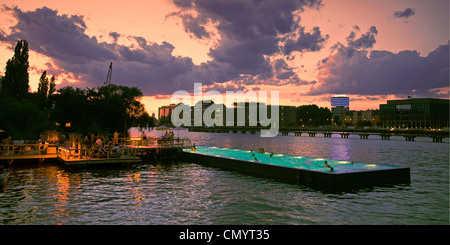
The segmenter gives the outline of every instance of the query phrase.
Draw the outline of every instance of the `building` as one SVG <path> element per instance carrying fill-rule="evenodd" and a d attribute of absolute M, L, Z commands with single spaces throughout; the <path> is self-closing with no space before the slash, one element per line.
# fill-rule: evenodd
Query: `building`
<path fill-rule="evenodd" d="M 212 111 L 210 115 L 211 117 L 214 121 L 215 126 L 224 126 L 226 122 L 225 123 L 226 113 L 226 106 L 223 104 L 215 104 L 214 101 L 210 100 L 201 100 L 203 101 L 198 101 L 195 105 L 191 107 L 191 126 L 195 126 L 196 114 L 201 115 L 201 122 L 202 126 L 205 126 L 204 117 L 205 110 L 211 106 L 214 106 L 214 111 Z"/>
<path fill-rule="evenodd" d="M 332 97 L 331 98 L 331 107 L 332 115 L 333 125 L 341 125 L 345 120 L 345 116 L 347 112 L 348 115 L 349 109 L 349 97 L 348 97 L 344 95 L 336 95 Z"/>
<path fill-rule="evenodd" d="M 176 107 L 180 104 L 171 104 L 165 106 L 159 107 L 158 113 L 159 123 L 161 125 L 166 125 L 170 126 L 172 125 L 171 118 L 172 113 L 175 107 Z"/>
<path fill-rule="evenodd" d="M 297 122 L 297 117 L 296 115 L 297 111 L 295 106 L 279 106 L 279 112 L 280 128 L 292 128 L 298 126 L 296 120 Z"/>
<path fill-rule="evenodd" d="M 334 107 L 341 107 L 339 106 L 345 107 L 349 107 L 349 97 L 348 97 L 344 95 L 336 95 L 332 97 L 331 98 L 331 106 Z"/>
<path fill-rule="evenodd" d="M 242 102 L 236 103 L 235 101 L 234 106 L 234 116 L 235 126 L 239 126 L 238 122 L 239 118 L 239 110 L 244 108 L 244 121 L 240 122 L 243 126 L 262 126 L 260 122 L 260 106 L 266 106 L 266 114 L 267 118 L 272 118 L 272 106 L 263 104 L 256 102 Z M 288 106 L 278 105 L 278 111 L 279 127 L 282 129 L 295 127 L 297 126 L 296 119 L 296 106 Z M 253 106 L 255 112 L 251 112 L 250 106 Z M 256 125 L 252 125 L 252 122 L 257 124 Z"/>
<path fill-rule="evenodd" d="M 380 111 L 378 110 L 373 110 L 357 111 L 349 110 L 351 111 L 347 111 L 343 112 L 342 117 L 343 125 L 350 126 L 362 127 L 367 126 L 379 126 L 380 118 Z"/>
<path fill-rule="evenodd" d="M 204 119 L 204 113 L 209 108 L 208 114 L 214 122 L 214 126 L 227 126 L 227 118 L 232 121 L 228 122 L 231 126 L 244 127 L 261 127 L 260 118 L 260 109 L 266 107 L 266 115 L 267 119 L 272 119 L 272 106 L 258 103 L 256 102 L 234 102 L 232 107 L 228 108 L 223 104 L 216 104 L 211 100 L 203 100 L 197 102 L 195 105 L 190 107 L 190 126 L 199 126 L 203 127 L 206 126 Z M 287 106 L 279 105 L 278 108 L 279 121 L 277 127 L 282 128 L 292 128 L 297 126 L 297 111 L 295 106 Z M 177 104 L 172 104 L 160 107 L 158 111 L 159 125 L 173 126 L 171 119 L 174 109 L 182 103 Z M 195 125 L 197 115 L 199 116 L 201 125 Z M 213 107 L 213 111 L 210 111 Z"/>
<path fill-rule="evenodd" d="M 380 104 L 380 123 L 383 128 L 406 128 L 429 129 L 441 129 L 449 127 L 449 100 L 447 99 L 421 98 L 415 99 L 408 98 L 410 99 L 394 100 L 388 100 L 386 104 Z"/>

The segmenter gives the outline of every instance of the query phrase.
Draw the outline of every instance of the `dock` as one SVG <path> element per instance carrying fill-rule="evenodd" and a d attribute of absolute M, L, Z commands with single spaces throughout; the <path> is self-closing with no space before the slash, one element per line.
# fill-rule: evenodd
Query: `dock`
<path fill-rule="evenodd" d="M 153 138 L 149 138 L 144 140 L 140 138 L 131 138 L 124 140 L 122 144 L 111 148 L 87 148 L 82 145 L 79 140 L 75 140 L 67 145 L 38 143 L 24 144 L 26 143 L 12 144 L 0 144 L 0 161 L 5 161 L 9 164 L 26 161 L 37 161 L 41 163 L 45 161 L 57 161 L 66 165 L 71 165 L 82 166 L 104 164 L 119 164 L 138 163 L 143 160 L 166 159 L 178 156 L 180 152 L 184 149 L 192 147 L 191 139 L 183 139 L 177 138 L 173 139 Z"/>
<path fill-rule="evenodd" d="M 15 161 L 20 160 L 28 160 L 32 159 L 37 160 L 40 162 L 51 159 L 56 159 L 58 146 L 59 145 L 53 144 L 31 143 L 33 144 L 10 144 L 0 145 L 0 160 L 4 160 L 11 164 Z"/>
<path fill-rule="evenodd" d="M 172 139 L 156 138 L 151 138 L 143 140 L 140 138 L 132 138 L 127 141 L 127 145 L 136 149 L 137 151 L 136 155 L 145 160 L 156 159 L 167 159 L 175 157 L 181 153 L 183 149 L 187 149 L 192 148 L 192 143 L 190 139 L 186 139 L 176 138 Z"/>
<path fill-rule="evenodd" d="M 83 149 L 69 148 L 59 147 L 57 157 L 58 160 L 66 165 L 74 165 L 83 166 L 97 164 L 118 164 L 137 163 L 141 162 L 141 158 L 136 156 L 137 149 L 132 147 L 121 146 L 121 147 L 106 149 L 97 148 L 91 149 Z"/>

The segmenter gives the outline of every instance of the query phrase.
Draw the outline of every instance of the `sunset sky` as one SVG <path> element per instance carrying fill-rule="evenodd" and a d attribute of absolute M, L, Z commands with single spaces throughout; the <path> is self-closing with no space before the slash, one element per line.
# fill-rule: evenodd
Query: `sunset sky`
<path fill-rule="evenodd" d="M 15 44 L 20 38 L 29 41 L 30 57 L 30 87 L 36 92 L 40 74 L 45 70 L 56 78 L 57 88 L 68 86 L 91 88 L 103 85 L 107 75 L 109 64 L 113 62 L 112 84 L 137 87 L 145 93 L 142 100 L 148 112 L 157 114 L 157 107 L 170 103 L 171 95 L 177 90 L 193 91 L 195 82 L 203 83 L 205 91 L 280 91 L 280 105 L 294 105 L 315 104 L 330 108 L 330 96 L 343 93 L 350 97 L 350 110 L 377 109 L 389 99 L 412 97 L 449 98 L 449 0 L 267 0 L 205 0 L 97 1 L 24 0 L 0 1 L 0 74 L 4 73 L 7 60 L 12 57 Z"/>

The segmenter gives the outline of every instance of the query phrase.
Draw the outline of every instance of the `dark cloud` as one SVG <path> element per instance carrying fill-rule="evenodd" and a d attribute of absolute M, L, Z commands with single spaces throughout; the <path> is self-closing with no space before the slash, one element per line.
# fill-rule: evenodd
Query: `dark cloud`
<path fill-rule="evenodd" d="M 276 54 L 290 55 L 293 51 L 317 51 L 321 49 L 323 42 L 329 37 L 323 37 L 319 28 L 315 27 L 311 33 L 305 33 L 304 27 L 300 26 L 293 13 L 295 11 L 302 11 L 307 8 L 320 6 L 321 1 L 309 0 L 300 1 L 294 0 L 277 1 L 219 0 L 212 1 L 200 0 L 194 0 L 189 2 L 173 1 L 180 8 L 180 12 L 174 14 L 181 18 L 186 31 L 201 39 L 212 36 L 206 30 L 205 26 L 209 23 L 215 26 L 221 38 L 220 43 L 211 49 L 209 54 L 213 59 L 199 69 L 207 69 L 211 72 L 210 81 L 220 82 L 239 79 L 244 75 L 258 76 L 245 82 L 254 81 L 263 82 L 262 78 L 273 78 L 270 83 L 277 79 L 272 71 L 272 61 L 267 57 Z M 299 77 L 289 80 L 293 82 L 300 81 Z M 191 14 L 192 10 L 196 12 L 195 18 Z M 291 77 L 295 77 L 298 75 L 293 73 Z M 280 80 L 280 84 L 286 82 Z"/>
<path fill-rule="evenodd" d="M 318 51 L 322 48 L 324 43 L 329 37 L 328 35 L 322 36 L 321 32 L 319 27 L 314 27 L 311 33 L 304 33 L 304 27 L 298 27 L 297 38 L 286 38 L 283 48 L 284 54 L 289 55 L 294 51 L 301 51 L 299 52 L 308 51 Z"/>
<path fill-rule="evenodd" d="M 348 46 L 355 49 L 363 49 L 372 48 L 373 46 L 376 42 L 375 35 L 379 34 L 375 26 L 371 26 L 368 32 L 364 34 L 362 34 L 360 38 L 355 39 L 356 37 L 356 33 L 352 31 L 350 34 L 347 38 Z M 357 31 L 359 31 L 360 30 L 358 26 L 356 26 L 353 28 Z"/>
<path fill-rule="evenodd" d="M 275 63 L 274 68 L 277 80 L 278 79 L 288 79 L 292 77 L 295 74 L 292 68 L 288 67 L 287 63 L 282 59 L 277 59 Z"/>
<path fill-rule="evenodd" d="M 30 49 L 52 58 L 55 65 L 63 71 L 57 72 L 53 66 L 54 74 L 60 74 L 64 71 L 74 73 L 79 80 L 85 81 L 78 86 L 87 86 L 91 87 L 101 85 L 105 80 L 109 62 L 113 61 L 113 82 L 140 87 L 146 94 L 167 93 L 175 87 L 188 88 L 182 85 L 181 77 L 193 69 L 194 65 L 190 58 L 173 56 L 172 52 L 175 47 L 166 41 L 161 44 L 150 43 L 143 37 L 131 37 L 138 44 L 131 47 L 120 45 L 115 42 L 111 44 L 100 42 L 94 37 L 90 37 L 85 34 L 87 28 L 82 16 L 58 15 L 57 11 L 44 7 L 34 11 L 24 12 L 16 7 L 12 8 L 5 7 L 6 10 L 11 11 L 18 21 L 9 36 L 3 35 L 2 39 L 12 44 L 19 39 L 28 40 Z M 112 32 L 108 34 L 116 41 L 120 34 Z M 65 81 L 62 85 L 69 85 Z"/>
<path fill-rule="evenodd" d="M 337 52 L 323 60 L 318 65 L 319 73 L 317 86 L 312 87 L 309 93 L 311 95 L 318 95 L 327 93 L 336 94 L 384 95 L 394 94 L 399 95 L 415 95 L 421 97 L 439 97 L 442 88 L 448 91 L 449 83 L 449 43 L 440 46 L 426 56 L 422 56 L 416 51 L 411 51 L 407 50 L 396 53 L 380 50 L 373 50 L 370 52 L 365 49 L 371 45 L 354 45 L 353 42 L 358 39 L 350 38 L 348 46 L 337 45 Z M 372 30 L 367 33 L 374 33 Z M 362 49 L 355 49 L 360 46 Z"/>
<path fill-rule="evenodd" d="M 181 15 L 183 23 L 183 24 L 185 28 L 185 31 L 192 34 L 196 37 L 200 39 L 206 38 L 210 38 L 211 36 L 209 32 L 207 32 L 204 26 L 205 25 L 207 24 L 207 19 L 201 18 L 195 18 L 190 14 L 183 14 Z"/>
<path fill-rule="evenodd" d="M 115 32 L 111 32 L 110 31 L 109 36 L 113 38 L 114 42 L 117 42 L 118 39 L 121 35 L 119 33 Z"/>
<path fill-rule="evenodd" d="M 263 84 L 285 84 L 289 83 L 301 85 L 310 83 L 300 79 L 294 69 L 287 66 L 286 61 L 272 61 L 270 55 L 286 55 L 296 51 L 303 52 L 320 50 L 327 37 L 323 37 L 318 27 L 306 33 L 293 12 L 302 12 L 304 8 L 319 7 L 321 1 L 313 0 L 258 1 L 236 0 L 220 0 L 210 1 L 202 0 L 182 1 L 174 0 L 175 5 L 179 6 L 179 11 L 173 15 L 179 16 L 186 31 L 199 39 L 211 38 L 212 34 L 207 31 L 207 25 L 214 25 L 221 39 L 210 50 L 210 61 L 198 65 L 194 65 L 191 58 L 173 55 L 174 46 L 167 42 L 153 43 L 142 37 L 126 37 L 135 43 L 129 46 L 122 45 L 117 42 L 119 37 L 124 37 L 120 33 L 112 32 L 108 34 L 112 43 L 103 42 L 92 36 L 86 34 L 87 27 L 83 15 L 74 15 L 58 14 L 58 11 L 45 7 L 30 11 L 23 11 L 17 7 L 3 7 L 17 18 L 17 24 L 11 28 L 10 34 L 0 33 L 0 41 L 7 42 L 12 46 L 19 39 L 28 40 L 30 49 L 52 59 L 52 70 L 61 69 L 54 74 L 73 74 L 76 79 L 80 80 L 79 86 L 90 87 L 101 85 L 105 81 L 109 63 L 113 62 L 113 83 L 139 87 L 146 95 L 171 94 L 177 90 L 189 90 L 193 88 L 193 82 L 199 82 L 208 85 L 230 81 L 238 82 L 242 85 Z M 67 80 L 61 84 L 68 85 Z"/>
<path fill-rule="evenodd" d="M 15 43 L 19 39 L 25 39 L 30 43 L 30 47 L 35 51 L 56 59 L 63 60 L 70 57 L 70 63 L 82 64 L 92 60 L 99 61 L 104 61 L 118 58 L 106 43 L 99 43 L 95 37 L 89 37 L 84 34 L 86 26 L 82 16 L 77 16 L 57 15 L 57 11 L 44 7 L 35 11 L 27 12 L 23 12 L 16 7 L 12 8 L 4 7 L 8 10 L 12 11 L 15 16 L 19 21 L 12 29 L 12 33 L 4 39 Z"/>
<path fill-rule="evenodd" d="M 394 17 L 397 18 L 408 18 L 414 15 L 415 15 L 415 10 L 408 7 L 409 8 L 407 8 L 403 11 L 395 11 L 394 13 Z"/>

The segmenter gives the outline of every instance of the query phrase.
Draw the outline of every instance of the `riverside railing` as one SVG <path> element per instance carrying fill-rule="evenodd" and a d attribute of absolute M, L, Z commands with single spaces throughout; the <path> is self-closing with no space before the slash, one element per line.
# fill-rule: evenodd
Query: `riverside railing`
<path fill-rule="evenodd" d="M 53 147 L 52 148 L 56 147 L 56 145 L 44 144 L 37 143 L 35 144 L 0 144 L 0 156 L 20 156 L 39 155 L 54 154 L 57 152 L 49 151 L 49 147 Z"/>
<path fill-rule="evenodd" d="M 123 158 L 136 158 L 137 149 L 131 147 L 121 146 L 120 147 L 106 148 L 91 148 L 87 149 L 65 148 L 61 148 L 63 147 L 58 148 L 58 157 L 64 160 L 89 160 L 100 159 Z"/>
<path fill-rule="evenodd" d="M 174 138 L 151 138 L 143 139 L 139 137 L 133 138 L 133 137 L 128 140 L 127 141 L 128 145 L 132 146 L 133 147 L 142 147 L 163 148 L 170 147 L 179 148 L 185 148 L 192 147 L 192 143 L 190 139 Z"/>

